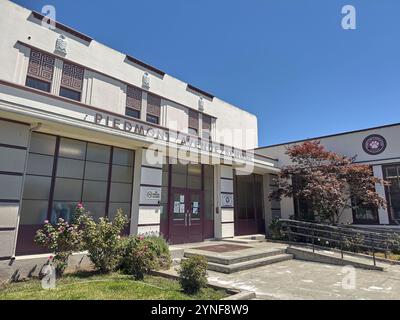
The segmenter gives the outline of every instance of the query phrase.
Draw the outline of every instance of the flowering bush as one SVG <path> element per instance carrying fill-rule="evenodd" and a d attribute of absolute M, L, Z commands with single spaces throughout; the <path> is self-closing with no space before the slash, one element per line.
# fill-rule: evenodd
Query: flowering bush
<path fill-rule="evenodd" d="M 126 273 L 133 275 L 136 280 L 142 280 L 145 273 L 149 273 L 153 269 L 157 269 L 157 257 L 155 251 L 152 247 L 152 242 L 144 236 L 140 235 L 141 236 L 131 236 L 126 239 L 125 242 L 122 256 L 121 265 L 122 270 Z"/>
<path fill-rule="evenodd" d="M 103 273 L 107 273 L 116 269 L 120 262 L 121 258 L 122 248 L 121 234 L 129 219 L 123 214 L 122 210 L 119 209 L 113 221 L 111 221 L 107 218 L 100 218 L 97 224 L 92 217 L 88 215 L 83 215 L 80 221 L 81 221 L 83 228 L 83 233 L 82 235 L 84 248 L 89 251 L 89 256 L 95 267 L 99 271 Z"/>
<path fill-rule="evenodd" d="M 48 249 L 54 254 L 53 261 L 58 276 L 62 276 L 68 264 L 68 257 L 75 251 L 80 251 L 82 244 L 82 231 L 79 225 L 80 223 L 80 216 L 84 211 L 83 204 L 78 204 L 73 218 L 70 223 L 61 218 L 60 217 L 55 225 L 51 224 L 48 220 L 44 221 L 44 226 L 36 232 L 35 239 L 34 238 L 35 243 Z"/>

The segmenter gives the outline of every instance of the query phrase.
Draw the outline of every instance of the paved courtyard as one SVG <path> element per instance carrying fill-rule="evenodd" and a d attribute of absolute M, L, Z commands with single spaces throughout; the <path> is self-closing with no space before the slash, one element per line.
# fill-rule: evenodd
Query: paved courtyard
<path fill-rule="evenodd" d="M 350 273 L 340 266 L 294 260 L 287 261 L 231 274 L 223 274 L 209 271 L 209 281 L 216 284 L 225 285 L 256 292 L 257 299 L 400 299 L 400 266 L 389 266 L 386 271 L 375 271 L 355 269 L 355 282 L 347 281 L 350 277 Z M 352 289 L 352 284 L 356 285 Z"/>

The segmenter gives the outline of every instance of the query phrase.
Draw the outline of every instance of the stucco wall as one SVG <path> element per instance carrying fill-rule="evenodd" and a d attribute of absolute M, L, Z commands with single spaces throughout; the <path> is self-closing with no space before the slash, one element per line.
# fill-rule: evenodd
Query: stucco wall
<path fill-rule="evenodd" d="M 324 147 L 329 150 L 338 153 L 351 157 L 356 157 L 356 162 L 370 164 L 373 168 L 374 175 L 382 179 L 382 170 L 381 165 L 397 162 L 400 162 L 400 124 L 376 128 L 368 129 L 362 131 L 352 132 L 337 135 L 318 138 L 312 140 L 319 140 Z M 302 143 L 302 141 L 292 143 L 262 148 L 258 149 L 257 153 L 279 159 L 278 166 L 281 167 L 290 164 L 290 158 L 285 154 L 287 146 Z M 365 152 L 362 147 L 364 139 L 369 136 L 375 134 L 383 136 L 387 143 L 386 149 L 381 153 L 377 155 L 372 155 Z M 293 199 L 284 199 L 281 201 L 282 211 L 282 217 L 287 218 L 294 213 Z M 379 209 L 379 220 L 380 224 L 389 224 L 388 213 L 386 209 Z M 340 221 L 343 223 L 352 223 L 353 219 L 351 210 L 346 210 L 341 217 Z M 385 198 L 385 193 L 384 189 L 381 185 L 377 185 L 376 190 L 381 196 Z"/>
<path fill-rule="evenodd" d="M 50 53 L 55 53 L 55 44 L 60 33 L 65 35 L 68 41 L 67 54 L 64 58 L 118 79 L 119 80 L 108 79 L 102 75 L 88 71 L 85 77 L 83 102 L 115 112 L 124 114 L 125 106 L 124 91 L 125 83 L 141 87 L 143 73 L 147 70 L 126 60 L 126 55 L 93 40 L 89 43 L 60 29 L 52 30 L 42 27 L 40 21 L 32 17 L 31 11 L 23 8 L 7 0 L 0 0 L 0 30 L 2 30 L 2 40 L 0 44 L 0 79 L 18 83 L 24 84 L 29 54 L 16 41 L 20 41 Z M 257 146 L 258 142 L 257 131 L 257 120 L 255 116 L 215 97 L 212 101 L 204 99 L 204 112 L 216 118 L 216 132 L 227 129 L 236 130 L 240 128 L 244 130 L 245 139 L 236 139 L 229 137 L 222 141 L 221 134 L 216 134 L 216 141 L 244 149 L 249 149 Z M 167 74 L 163 77 L 150 71 L 150 87 L 149 91 L 187 107 L 198 109 L 200 94 L 187 90 L 187 84 Z M 177 112 L 169 112 L 171 118 L 166 120 L 165 124 L 179 120 L 182 126 L 187 120 L 187 113 L 186 118 L 182 118 L 178 108 Z M 174 104 L 170 104 L 169 109 L 173 108 Z"/>

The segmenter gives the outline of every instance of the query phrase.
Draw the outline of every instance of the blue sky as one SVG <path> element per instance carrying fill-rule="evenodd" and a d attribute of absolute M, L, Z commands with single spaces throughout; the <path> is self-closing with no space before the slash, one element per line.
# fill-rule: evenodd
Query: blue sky
<path fill-rule="evenodd" d="M 212 93 L 218 97 L 257 115 L 259 123 L 259 142 L 260 146 L 329 134 L 400 122 L 400 0 L 392 0 L 202 0 L 134 1 L 118 0 L 76 1 L 50 0 L 15 0 L 19 4 L 39 12 L 44 4 L 53 4 L 57 10 L 57 20 L 76 29 L 113 48 L 136 57 L 182 80 Z M 341 26 L 341 8 L 349 3 L 357 9 L 357 30 L 343 30 Z"/>

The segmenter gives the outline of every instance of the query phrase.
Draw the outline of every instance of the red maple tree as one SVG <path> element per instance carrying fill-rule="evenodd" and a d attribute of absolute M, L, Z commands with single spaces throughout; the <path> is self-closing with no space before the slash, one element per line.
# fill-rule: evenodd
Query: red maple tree
<path fill-rule="evenodd" d="M 306 142 L 288 147 L 286 153 L 290 158 L 292 164 L 283 167 L 278 182 L 278 188 L 269 195 L 270 199 L 280 200 L 284 197 L 295 198 L 305 200 L 313 214 L 322 222 L 326 222 L 337 225 L 341 216 L 347 208 L 365 207 L 376 208 L 386 207 L 386 201 L 375 190 L 375 184 L 388 184 L 383 180 L 373 176 L 371 167 L 367 165 L 354 163 L 355 159 L 326 150 L 318 141 L 306 141 Z"/>

